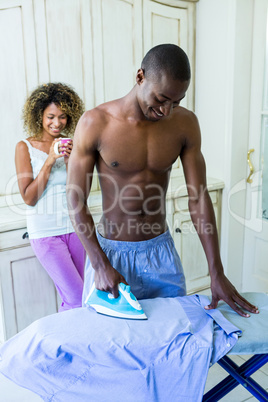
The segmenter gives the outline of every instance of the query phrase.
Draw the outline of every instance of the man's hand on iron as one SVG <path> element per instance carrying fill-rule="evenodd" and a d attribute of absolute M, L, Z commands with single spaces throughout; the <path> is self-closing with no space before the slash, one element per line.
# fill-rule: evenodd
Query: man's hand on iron
<path fill-rule="evenodd" d="M 210 304 L 204 308 L 208 310 L 213 309 L 217 307 L 219 301 L 222 300 L 226 302 L 230 307 L 240 315 L 244 317 L 249 317 L 250 314 L 243 312 L 242 308 L 245 310 L 255 314 L 259 312 L 257 307 L 251 304 L 237 292 L 236 288 L 234 287 L 225 275 L 222 273 L 217 275 L 213 278 L 211 278 L 211 282 L 212 300 Z"/>
<path fill-rule="evenodd" d="M 128 284 L 123 276 L 115 269 L 109 264 L 107 264 L 104 268 L 97 270 L 95 270 L 95 285 L 97 289 L 111 293 L 112 293 L 115 298 L 117 298 L 119 294 L 118 289 L 118 287 L 119 283 L 123 282 L 124 284 L 129 285 Z"/>

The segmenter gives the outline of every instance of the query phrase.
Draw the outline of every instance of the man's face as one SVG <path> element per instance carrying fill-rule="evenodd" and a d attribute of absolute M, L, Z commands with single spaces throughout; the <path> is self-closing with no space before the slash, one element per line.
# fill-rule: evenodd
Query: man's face
<path fill-rule="evenodd" d="M 138 99 L 140 107 L 146 119 L 152 121 L 158 121 L 170 115 L 175 107 L 179 106 L 180 102 L 184 97 L 189 85 L 190 81 L 184 81 L 174 80 L 163 74 L 159 74 L 157 78 L 145 78 L 141 69 L 138 73 L 141 72 L 140 81 L 137 76 L 137 82 L 139 86 Z"/>

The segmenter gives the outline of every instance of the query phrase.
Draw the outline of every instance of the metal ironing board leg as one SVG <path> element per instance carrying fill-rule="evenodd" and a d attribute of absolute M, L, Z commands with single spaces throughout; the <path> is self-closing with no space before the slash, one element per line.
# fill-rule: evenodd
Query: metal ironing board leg
<path fill-rule="evenodd" d="M 261 367 L 268 362 L 268 354 L 257 354 L 252 357 L 241 366 L 236 365 L 229 357 L 225 356 L 220 360 L 218 362 L 219 365 L 227 371 L 230 375 L 205 394 L 203 398 L 203 402 L 211 401 L 215 402 L 221 399 L 233 389 L 240 384 L 245 388 L 258 400 L 262 402 L 268 402 L 268 392 L 264 389 L 255 381 L 249 377 Z"/>

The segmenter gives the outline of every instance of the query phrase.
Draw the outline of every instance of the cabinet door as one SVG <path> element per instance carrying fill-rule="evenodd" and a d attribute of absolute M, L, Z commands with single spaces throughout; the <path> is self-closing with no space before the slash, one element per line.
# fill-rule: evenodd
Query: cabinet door
<path fill-rule="evenodd" d="M 20 118 L 24 102 L 30 90 L 37 85 L 38 80 L 35 38 L 33 13 L 31 0 L 0 0 L 0 47 L 1 61 L 0 66 L 1 88 L 1 133 L 0 148 L 5 151 L 1 153 L 0 164 L 0 194 L 8 193 L 6 187 L 15 175 L 15 168 L 14 159 L 15 145 L 23 136 L 23 131 L 22 122 Z M 17 185 L 12 188 L 12 192 L 18 192 Z"/>
<path fill-rule="evenodd" d="M 160 4 L 154 1 L 148 0 L 144 0 L 143 7 L 143 18 L 144 40 L 144 54 L 152 47 L 160 44 L 169 43 L 177 44 L 179 46 L 187 53 L 190 61 L 192 72 L 194 71 L 194 52 L 195 42 L 194 34 L 195 30 L 194 26 L 195 20 L 195 5 L 187 2 L 169 2 L 171 5 Z M 181 103 L 181 105 L 189 109 L 193 110 L 194 106 L 194 73 L 192 73 L 192 77 L 190 86 L 185 97 Z"/>
<path fill-rule="evenodd" d="M 140 66 L 142 55 L 142 33 L 141 0 L 93 0 L 92 5 L 93 35 L 93 42 L 95 95 L 95 102 L 98 104 L 124 96 L 131 90 L 135 81 L 136 72 Z"/>
<path fill-rule="evenodd" d="M 84 101 L 87 109 L 94 107 L 94 82 L 92 64 L 92 34 L 91 19 L 90 0 L 84 0 L 76 1 L 70 0 L 34 0 L 34 12 L 36 24 L 36 44 L 38 60 L 38 70 L 40 84 L 48 81 L 55 82 L 62 82 L 72 86 L 74 89 Z"/>
<path fill-rule="evenodd" d="M 210 287 L 210 279 L 207 261 L 203 248 L 198 235 L 192 223 L 189 211 L 186 208 L 175 213 L 174 216 L 173 235 L 176 248 L 180 256 L 186 279 L 187 293 L 194 293 Z M 219 212 L 218 214 L 217 192 L 215 191 L 210 194 L 213 204 L 217 224 L 217 228 L 219 231 Z M 187 196 L 180 200 L 180 204 L 185 206 L 188 202 Z M 201 229 L 209 231 L 212 229 L 208 226 Z"/>
<path fill-rule="evenodd" d="M 3 324 L 2 335 L 5 340 L 16 334 L 37 319 L 50 314 L 56 313 L 58 301 L 54 284 L 35 256 L 30 246 L 1 251 L 0 276 L 0 280 L 2 300 L 0 302 L 2 305 L 2 320 Z"/>

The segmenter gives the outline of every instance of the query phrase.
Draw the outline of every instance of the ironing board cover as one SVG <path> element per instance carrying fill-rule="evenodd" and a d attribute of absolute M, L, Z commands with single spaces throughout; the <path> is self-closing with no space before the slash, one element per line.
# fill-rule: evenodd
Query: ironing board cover
<path fill-rule="evenodd" d="M 259 308 L 261 314 L 252 314 L 249 318 L 245 319 L 234 312 L 226 303 L 220 302 L 218 307 L 224 316 L 232 323 L 242 330 L 242 336 L 230 352 L 229 354 L 261 354 L 268 353 L 268 295 L 264 293 L 247 292 L 242 294 L 248 301 Z"/>
<path fill-rule="evenodd" d="M 166 402 L 167 400 L 185 402 L 198 402 L 202 399 L 209 366 L 217 361 L 231 349 L 237 341 L 238 328 L 225 319 L 218 309 L 207 312 L 203 307 L 209 303 L 209 299 L 204 296 L 193 296 L 139 300 L 149 320 L 140 321 L 114 318 L 98 314 L 92 308 L 80 308 L 52 315 L 38 320 L 9 340 L 0 349 L 0 372 L 16 383 L 40 395 L 44 401 L 63 402 L 80 402 L 84 401 L 99 402 Z"/>

